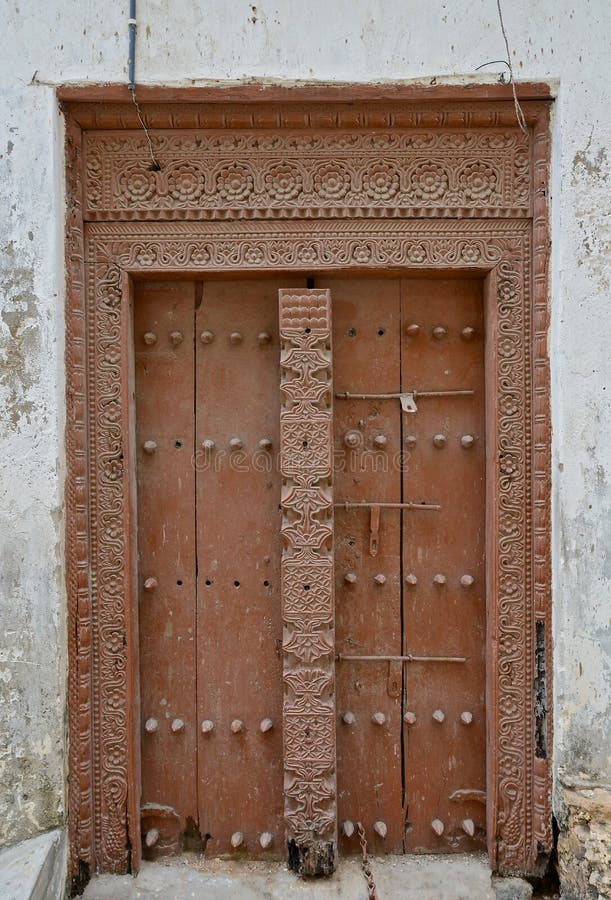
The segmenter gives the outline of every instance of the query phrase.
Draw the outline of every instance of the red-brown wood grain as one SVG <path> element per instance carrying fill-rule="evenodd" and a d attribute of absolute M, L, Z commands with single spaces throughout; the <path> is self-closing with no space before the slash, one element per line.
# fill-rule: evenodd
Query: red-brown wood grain
<path fill-rule="evenodd" d="M 156 845 L 145 849 L 145 856 L 180 849 L 180 834 L 197 820 L 196 741 L 196 620 L 195 475 L 192 463 L 194 440 L 194 284 L 186 282 L 147 282 L 136 285 L 134 304 L 138 542 L 139 567 L 138 578 L 141 707 L 142 831 L 154 828 L 160 833 Z"/>
<path fill-rule="evenodd" d="M 478 279 L 404 279 L 402 284 L 402 390 L 474 390 L 473 396 L 423 398 L 417 402 L 418 412 L 403 415 L 405 458 L 403 485 L 404 495 L 429 499 L 441 505 L 439 513 L 404 516 L 403 566 L 404 653 L 418 655 L 466 657 L 466 663 L 411 663 L 406 667 L 405 710 L 416 714 L 415 724 L 405 724 L 406 849 L 418 852 L 464 851 L 485 848 L 485 648 L 486 606 L 485 575 L 485 409 L 483 352 L 484 342 L 482 282 Z M 436 819 L 443 824 L 443 834 L 437 835 L 430 824 Z M 473 821 L 475 833 L 469 837 L 461 823 Z M 410 335 L 407 329 L 417 324 L 419 333 Z M 443 722 L 432 718 L 436 711 L 443 713 Z M 404 579 L 412 574 L 418 579 L 414 585 Z"/>
<path fill-rule="evenodd" d="M 280 593 L 280 475 L 278 466 L 280 393 L 279 384 L 278 288 L 303 285 L 303 278 L 204 282 L 196 320 L 196 372 L 198 612 L 198 799 L 201 829 L 211 853 L 247 852 L 250 857 L 265 854 L 284 857 L 282 734 L 282 627 Z M 267 832 L 274 836 L 268 849 L 261 848 L 261 835 Z M 243 841 L 237 848 L 231 845 L 232 836 L 242 833 Z M 213 722 L 213 731 L 201 733 L 202 721 Z M 202 448 L 204 440 L 214 440 L 214 447 L 207 452 Z M 214 335 L 209 344 L 202 341 L 204 331 Z M 268 718 L 273 725 L 262 732 L 261 723 Z M 238 440 L 242 446 L 233 450 L 230 442 Z"/>

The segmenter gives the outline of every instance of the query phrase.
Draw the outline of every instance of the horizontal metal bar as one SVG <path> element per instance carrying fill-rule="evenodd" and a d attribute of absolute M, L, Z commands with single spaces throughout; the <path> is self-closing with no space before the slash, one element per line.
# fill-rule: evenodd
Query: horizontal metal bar
<path fill-rule="evenodd" d="M 431 397 L 468 396 L 474 396 L 475 390 L 458 390 L 436 391 L 418 391 L 414 390 L 407 392 L 385 393 L 365 393 L 335 392 L 335 399 L 399 399 L 407 394 L 411 394 L 416 401 L 418 398 Z"/>
<path fill-rule="evenodd" d="M 437 504 L 420 503 L 412 502 L 387 502 L 365 501 L 361 502 L 343 501 L 335 502 L 334 507 L 341 507 L 348 509 L 363 507 L 369 508 L 373 507 L 407 509 L 415 509 L 431 511 L 441 510 L 441 506 Z"/>
<path fill-rule="evenodd" d="M 377 656 L 336 654 L 336 660 L 383 661 L 423 662 L 440 662 L 463 663 L 467 662 L 466 657 L 432 656 L 396 655 L 381 655 Z"/>

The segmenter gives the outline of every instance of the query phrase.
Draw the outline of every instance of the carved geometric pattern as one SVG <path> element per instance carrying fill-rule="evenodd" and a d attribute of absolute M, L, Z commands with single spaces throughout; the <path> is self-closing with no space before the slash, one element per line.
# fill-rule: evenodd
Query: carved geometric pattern
<path fill-rule="evenodd" d="M 513 103 L 462 100 L 432 106 L 427 102 L 180 105 L 181 129 L 164 103 L 146 106 L 163 175 L 150 192 L 150 170 L 139 177 L 133 167 L 148 165 L 143 138 L 137 133 L 95 131 L 103 127 L 134 129 L 132 104 L 68 104 L 67 130 L 68 211 L 66 224 L 67 344 L 67 584 L 71 625 L 69 631 L 70 804 L 71 872 L 138 870 L 135 724 L 130 720 L 137 668 L 130 617 L 135 607 L 130 585 L 129 422 L 124 386 L 128 366 L 129 314 L 125 289 L 128 276 L 329 269 L 470 269 L 489 274 L 494 343 L 490 388 L 491 457 L 499 463 L 490 470 L 491 585 L 489 594 L 491 737 L 488 791 L 492 865 L 506 872 L 534 872 L 538 852 L 551 847 L 549 760 L 535 756 L 534 681 L 534 620 L 545 622 L 550 635 L 550 429 L 549 428 L 547 180 L 549 167 L 548 105 L 537 101 L 523 103 L 531 131 L 526 137 L 514 127 Z M 314 578 L 321 562 L 329 566 L 332 545 L 332 487 L 326 477 L 313 483 L 313 474 L 287 477 L 282 496 L 285 594 L 285 644 L 300 632 L 304 640 L 294 646 L 311 660 L 285 650 L 285 708 L 296 720 L 298 712 L 325 723 L 333 707 L 333 585 L 328 588 L 330 616 L 324 610 L 324 575 Z M 311 761 L 285 776 L 287 829 L 297 843 L 306 844 L 317 827 L 332 839 L 335 829 L 335 775 Z M 324 362 L 329 344 L 317 340 L 305 347 L 286 340 L 286 353 L 293 353 L 281 389 L 286 412 L 317 416 L 332 399 L 326 367 L 317 368 L 320 353 Z M 475 196 L 486 172 L 469 169 L 471 198 L 467 206 L 448 207 L 445 199 L 466 178 L 466 167 L 483 163 L 496 171 L 497 206 Z M 412 171 L 425 160 L 448 170 L 448 186 L 438 168 L 429 177 L 431 196 L 442 186 L 448 193 L 406 209 L 397 200 L 413 191 Z M 289 142 L 313 144 L 307 167 L 313 176 L 294 180 Z M 314 183 L 316 160 L 346 164 L 351 186 L 331 175 Z M 194 129 L 203 141 L 201 160 L 217 152 L 218 166 L 232 166 L 229 179 L 208 163 L 201 183 L 201 161 L 192 148 Z M 390 140 L 389 150 L 363 148 L 367 133 Z M 419 135 L 435 140 L 421 150 L 404 142 Z M 552 747 L 550 707 L 547 715 L 547 746 Z M 308 582 L 289 572 L 292 565 L 307 573 Z M 95 130 L 83 133 L 71 112 Z M 547 672 L 551 672 L 551 641 L 546 644 Z M 305 350 L 311 368 L 303 368 L 298 356 Z M 305 603 L 303 586 L 310 583 L 312 599 Z M 347 142 L 345 153 L 331 138 Z M 398 188 L 392 166 L 400 167 Z M 121 208 L 112 207 L 122 190 Z"/>
<path fill-rule="evenodd" d="M 335 708 L 333 690 L 334 660 L 334 588 L 332 538 L 332 488 L 330 483 L 332 451 L 331 372 L 331 302 L 328 290 L 279 291 L 281 391 L 282 398 L 280 462 L 283 481 L 282 503 L 283 513 L 282 594 L 284 629 L 283 645 L 285 690 L 283 724 L 285 783 L 285 817 L 291 865 L 302 874 L 321 874 L 320 860 L 325 859 L 325 867 L 335 864 L 337 836 L 335 764 Z"/>
<path fill-rule="evenodd" d="M 357 211 L 361 215 L 412 214 L 416 211 L 443 210 L 446 215 L 478 209 L 485 214 L 507 210 L 518 216 L 530 208 L 530 172 L 529 138 L 513 128 L 507 131 L 471 130 L 440 132 L 410 130 L 303 134 L 247 131 L 231 136 L 184 131 L 179 134 L 155 133 L 152 138 L 161 169 L 154 172 L 146 162 L 148 151 L 145 137 L 139 133 L 117 136 L 89 133 L 86 143 L 86 184 L 89 218 L 96 219 L 141 211 L 161 218 L 178 208 L 194 217 L 235 216 L 288 217 L 311 215 L 313 210 L 334 215 Z"/>
<path fill-rule="evenodd" d="M 293 415 L 287 413 L 281 420 L 281 469 L 286 476 L 296 476 L 304 472 L 323 473 L 326 477 L 330 476 L 332 453 L 332 433 L 331 422 L 327 416 L 311 416 L 306 419 L 303 418 L 303 410 L 298 405 Z"/>
<path fill-rule="evenodd" d="M 329 579 L 333 577 L 333 568 L 330 560 L 321 560 L 315 559 L 308 564 L 300 561 L 296 563 L 290 559 L 285 560 L 282 576 L 283 580 L 282 593 L 284 600 L 284 619 L 290 621 L 307 619 L 311 621 L 328 622 L 332 616 L 331 599 L 328 590 Z"/>

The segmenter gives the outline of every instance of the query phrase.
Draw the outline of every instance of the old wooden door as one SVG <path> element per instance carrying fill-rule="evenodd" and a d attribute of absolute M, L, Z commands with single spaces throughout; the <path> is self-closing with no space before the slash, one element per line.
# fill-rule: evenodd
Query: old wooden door
<path fill-rule="evenodd" d="M 319 278 L 315 286 L 330 289 L 333 303 L 333 349 L 334 367 L 336 638 L 338 812 L 343 853 L 357 850 L 354 825 L 360 819 L 376 852 L 444 852 L 485 848 L 485 596 L 484 567 L 485 492 L 484 475 L 484 327 L 480 280 Z"/>
<path fill-rule="evenodd" d="M 140 588 L 140 669 L 142 736 L 142 828 L 145 857 L 208 846 L 211 853 L 284 854 L 282 745 L 282 635 L 279 584 L 280 548 L 280 484 L 277 462 L 280 399 L 279 394 L 278 287 L 303 284 L 303 279 L 193 283 L 140 283 L 135 293 L 137 497 Z"/>
<path fill-rule="evenodd" d="M 314 286 L 331 290 L 333 313 L 336 629 L 337 781 L 342 853 L 358 851 L 354 825 L 360 820 L 377 852 L 472 850 L 484 847 L 485 801 L 484 641 L 485 627 L 484 542 L 484 329 L 480 280 L 334 278 L 317 278 Z M 135 298 L 136 402 L 142 749 L 142 828 L 145 856 L 207 846 L 210 852 L 284 856 L 282 712 L 282 628 L 280 590 L 280 536 L 278 288 L 305 286 L 305 278 L 138 284 Z"/>

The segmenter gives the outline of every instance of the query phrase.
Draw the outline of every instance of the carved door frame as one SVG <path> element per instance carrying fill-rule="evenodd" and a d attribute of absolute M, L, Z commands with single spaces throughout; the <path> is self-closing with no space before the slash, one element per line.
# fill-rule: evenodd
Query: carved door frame
<path fill-rule="evenodd" d="M 131 284 L 137 278 L 196 278 L 235 273 L 322 272 L 472 273 L 485 278 L 487 454 L 487 827 L 491 867 L 506 872 L 532 873 L 552 845 L 550 795 L 551 710 L 550 445 L 548 331 L 548 258 L 549 91 L 543 84 L 519 87 L 529 134 L 520 133 L 508 87 L 458 88 L 384 87 L 272 88 L 250 87 L 182 90 L 142 89 L 139 96 L 161 170 L 152 168 L 148 145 L 129 94 L 121 87 L 59 90 L 67 127 L 66 319 L 67 435 L 66 527 L 69 641 L 69 819 L 72 878 L 96 871 L 137 871 L 139 863 L 139 734 L 134 486 L 135 478 L 132 402 Z"/>

